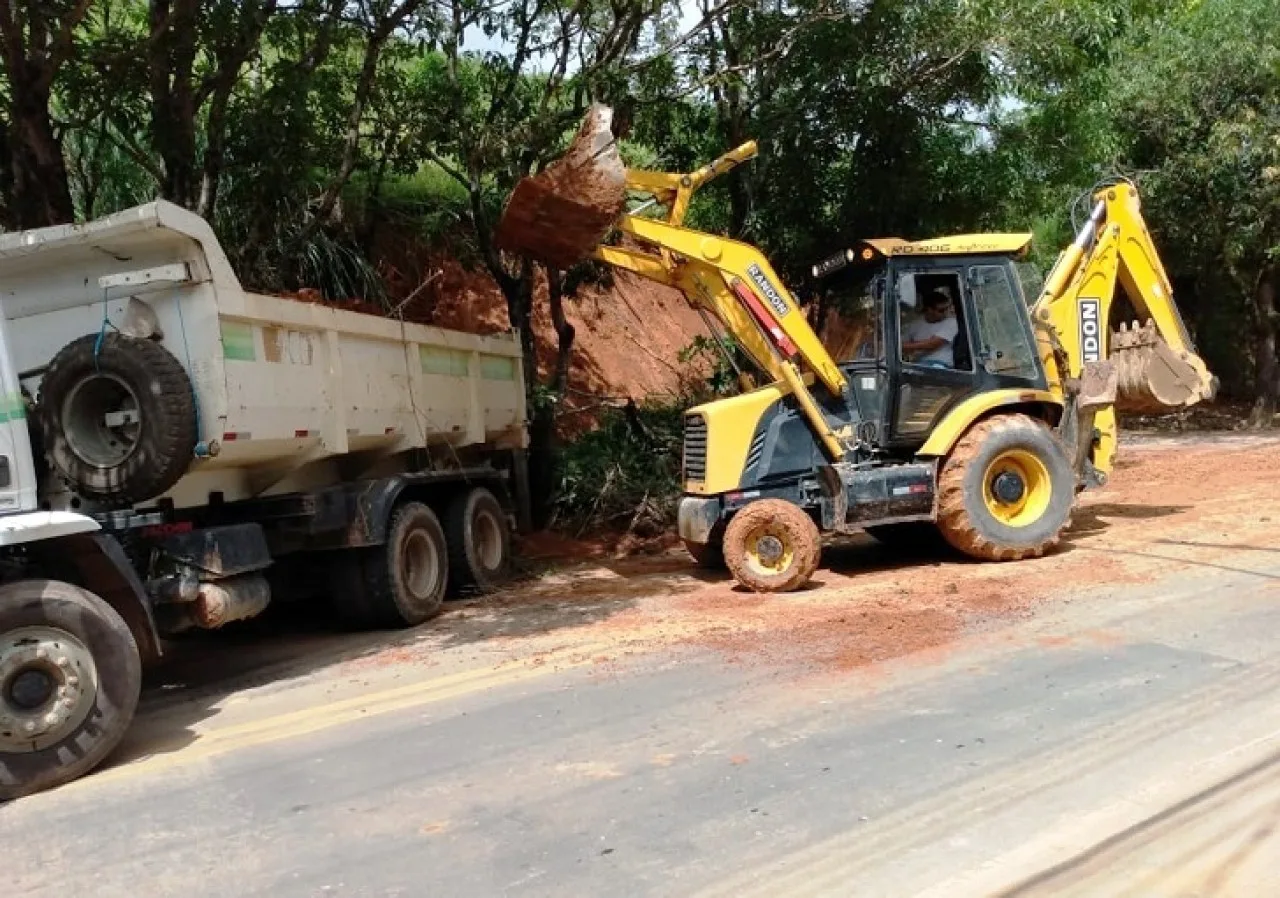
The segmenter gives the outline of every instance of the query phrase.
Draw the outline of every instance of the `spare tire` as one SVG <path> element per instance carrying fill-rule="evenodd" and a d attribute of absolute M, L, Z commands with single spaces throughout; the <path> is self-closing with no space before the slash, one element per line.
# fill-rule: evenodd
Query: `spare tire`
<path fill-rule="evenodd" d="M 48 458 L 54 469 L 85 497 L 123 506 L 155 498 L 173 486 L 188 469 L 197 439 L 196 411 L 192 384 L 180 362 L 158 343 L 114 333 L 87 335 L 65 346 L 53 359 L 42 380 L 38 402 L 41 428 Z"/>

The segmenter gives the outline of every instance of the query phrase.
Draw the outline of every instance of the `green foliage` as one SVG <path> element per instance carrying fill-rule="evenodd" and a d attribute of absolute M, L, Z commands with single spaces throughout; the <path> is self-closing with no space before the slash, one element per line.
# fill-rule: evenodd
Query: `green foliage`
<path fill-rule="evenodd" d="M 1069 208 L 1092 184 L 1121 174 L 1138 180 L 1153 233 L 1201 350 L 1233 390 L 1251 391 L 1255 364 L 1265 360 L 1268 313 L 1257 301 L 1258 286 L 1274 278 L 1280 239 L 1280 95 L 1280 0 L 754 0 L 725 4 L 696 34 L 678 35 L 674 0 L 481 3 L 475 0 L 337 5 L 326 0 L 201 2 L 188 29 L 169 30 L 142 0 L 93 0 L 43 101 L 16 72 L 3 71 L 10 144 L 0 185 L 0 212 L 14 208 L 16 184 L 58 178 L 57 165 L 19 171 L 44 150 L 22 147 L 42 102 L 66 164 L 65 185 L 77 215 L 89 219 L 164 195 L 205 210 L 245 284 L 269 291 L 317 286 L 327 298 L 385 301 L 378 247 L 416 240 L 488 268 L 505 292 L 513 324 L 531 346 L 532 268 L 493 251 L 491 234 L 511 186 L 564 149 L 589 101 L 609 101 L 632 126 L 620 149 L 629 166 L 688 172 L 749 138 L 759 141 L 760 157 L 697 194 L 686 224 L 756 242 L 801 295 L 812 262 L 867 236 L 923 237 L 978 229 L 1034 231 L 1032 266 L 1045 273 L 1072 234 Z M 646 493 L 667 497 L 678 467 L 678 407 L 660 405 L 609 415 L 601 432 L 568 446 L 559 476 L 561 518 L 603 520 L 593 503 L 620 510 Z M 701 397 L 732 389 L 732 371 L 708 337 L 682 351 L 679 362 L 710 372 Z M 558 397 L 530 376 L 532 408 L 550 410 Z M 17 15 L 5 46 L 20 46 L 32 17 Z M 568 285 L 608 273 L 586 264 L 565 277 Z"/>
<path fill-rule="evenodd" d="M 677 360 L 692 369 L 710 371 L 704 380 L 705 387 L 697 391 L 697 402 L 730 394 L 735 390 L 737 381 L 734 363 L 743 368 L 743 352 L 731 338 L 726 338 L 724 344 L 710 336 L 700 334 L 695 336 L 692 342 L 677 353 Z"/>
<path fill-rule="evenodd" d="M 630 408 L 606 410 L 597 429 L 584 434 L 561 448 L 558 454 L 552 523 L 580 534 L 590 529 L 626 529 L 637 514 L 647 511 L 669 524 L 674 518 L 675 504 L 680 492 L 682 426 L 685 401 L 649 401 Z"/>

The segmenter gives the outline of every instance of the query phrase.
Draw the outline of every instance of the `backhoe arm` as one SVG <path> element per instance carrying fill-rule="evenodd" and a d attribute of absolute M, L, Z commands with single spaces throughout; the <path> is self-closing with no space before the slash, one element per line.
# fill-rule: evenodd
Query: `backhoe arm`
<path fill-rule="evenodd" d="M 1098 431 L 1093 465 L 1104 474 L 1111 469 L 1116 441 L 1115 412 L 1157 413 L 1189 406 L 1214 396 L 1217 382 L 1195 351 L 1174 299 L 1171 285 L 1141 213 L 1138 191 L 1129 183 L 1119 183 L 1095 193 L 1092 213 L 1072 244 L 1060 254 L 1032 311 L 1040 333 L 1040 347 L 1052 390 L 1067 391 L 1069 383 L 1102 383 L 1114 375 L 1114 403 L 1101 403 L 1093 424 Z M 1143 323 L 1123 324 L 1113 333 L 1110 328 L 1117 283 Z"/>

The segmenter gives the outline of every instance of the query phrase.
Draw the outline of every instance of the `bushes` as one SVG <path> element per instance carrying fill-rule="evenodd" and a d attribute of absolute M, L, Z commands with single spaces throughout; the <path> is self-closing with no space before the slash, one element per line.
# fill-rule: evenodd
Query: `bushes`
<path fill-rule="evenodd" d="M 631 530 L 650 536 L 672 523 L 680 490 L 682 423 L 686 402 L 682 399 L 648 402 L 606 410 L 598 428 L 561 447 L 557 455 L 551 527 L 580 535 L 594 529 Z"/>
<path fill-rule="evenodd" d="M 684 414 L 689 408 L 735 391 L 735 375 L 714 338 L 700 335 L 676 355 L 686 370 L 682 394 L 607 409 L 597 428 L 560 447 L 556 458 L 550 527 L 580 535 L 592 530 L 623 530 L 650 537 L 672 526 L 681 489 L 683 426 Z M 728 348 L 739 357 L 736 362 L 746 368 L 747 359 L 730 339 Z"/>

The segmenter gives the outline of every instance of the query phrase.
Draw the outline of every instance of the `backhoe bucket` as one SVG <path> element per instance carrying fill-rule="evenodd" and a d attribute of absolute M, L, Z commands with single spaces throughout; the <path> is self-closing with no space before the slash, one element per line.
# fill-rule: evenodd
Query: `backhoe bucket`
<path fill-rule="evenodd" d="M 613 110 L 600 104 L 593 104 L 566 153 L 537 174 L 521 180 L 509 199 L 495 233 L 495 247 L 524 256 L 563 271 L 585 259 L 604 240 L 626 206 L 626 171 L 611 130 Z"/>
<path fill-rule="evenodd" d="M 1119 331 L 1111 333 L 1111 358 L 1117 370 L 1118 377 L 1115 407 L 1119 412 L 1131 414 L 1157 414 L 1191 406 L 1201 401 L 1213 398 L 1217 388 L 1217 379 L 1210 374 L 1203 360 L 1193 353 L 1175 351 L 1161 338 L 1152 322 L 1140 327 L 1136 322 L 1130 327 L 1122 324 Z"/>

